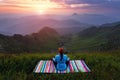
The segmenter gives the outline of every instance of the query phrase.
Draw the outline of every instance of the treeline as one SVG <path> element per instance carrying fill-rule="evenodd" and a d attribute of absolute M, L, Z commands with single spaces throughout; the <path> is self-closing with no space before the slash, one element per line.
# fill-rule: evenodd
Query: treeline
<path fill-rule="evenodd" d="M 39 33 L 34 33 L 29 35 L 25 35 L 25 36 L 18 34 L 16 34 L 12 36 L 5 36 L 1 34 L 0 37 L 0 44 L 2 49 L 4 49 L 4 52 L 9 53 L 21 53 L 28 52 L 26 53 L 39 52 L 49 52 L 53 51 L 58 47 L 59 35 L 54 29 L 47 27 L 45 27 L 38 32 Z"/>

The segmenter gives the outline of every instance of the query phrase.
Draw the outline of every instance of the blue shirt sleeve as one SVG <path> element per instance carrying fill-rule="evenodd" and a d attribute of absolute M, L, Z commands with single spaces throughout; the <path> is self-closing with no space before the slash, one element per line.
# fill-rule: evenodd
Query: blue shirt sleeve
<path fill-rule="evenodd" d="M 68 62 L 70 59 L 66 54 L 67 60 Z"/>
<path fill-rule="evenodd" d="M 57 62 L 58 55 L 56 55 L 53 59 L 54 62 Z"/>
<path fill-rule="evenodd" d="M 55 62 L 55 58 L 51 59 Z"/>

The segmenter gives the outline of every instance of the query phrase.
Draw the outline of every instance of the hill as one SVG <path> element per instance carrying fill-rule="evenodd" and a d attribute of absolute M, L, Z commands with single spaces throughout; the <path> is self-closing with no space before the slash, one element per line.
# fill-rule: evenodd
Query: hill
<path fill-rule="evenodd" d="M 81 31 L 87 29 L 89 27 L 85 26 L 87 27 L 84 26 L 82 27 L 74 27 L 64 28 L 66 27 L 62 28 L 57 28 L 55 29 L 59 34 L 63 36 L 66 35 L 71 35 L 69 34 L 74 35 L 75 35 Z"/>
<path fill-rule="evenodd" d="M 72 36 L 73 37 L 69 40 L 68 44 L 66 44 L 70 49 L 71 50 L 78 51 L 87 50 L 85 51 L 90 50 L 94 51 L 97 50 L 101 51 L 102 50 L 106 50 L 119 49 L 120 47 L 120 23 L 116 24 L 115 26 L 111 26 L 107 27 L 109 26 L 105 27 L 107 26 L 96 27 L 92 27 L 84 30 L 78 33 L 80 34 L 76 35 Z"/>
<path fill-rule="evenodd" d="M 0 43 L 3 48 L 5 51 L 5 52 L 10 53 L 14 53 L 29 52 L 51 52 L 51 50 L 56 49 L 56 48 L 58 45 L 59 37 L 60 37 L 58 33 L 57 34 L 56 30 L 53 29 L 48 27 L 43 27 L 45 28 L 42 28 L 39 32 L 30 34 L 28 35 L 22 36 L 24 35 L 16 34 L 12 36 L 8 36 L 0 35 Z"/>
<path fill-rule="evenodd" d="M 16 34 L 12 36 L 8 36 L 0 35 L 0 44 L 3 49 L 8 52 L 19 52 L 17 53 L 24 52 L 48 52 L 55 51 L 56 48 L 61 45 L 65 47 L 70 51 L 76 51 L 74 52 L 81 51 L 103 51 L 108 50 L 119 49 L 120 47 L 120 24 L 119 22 L 115 22 L 115 23 L 104 24 L 100 26 L 95 27 L 97 26 L 89 27 L 89 28 L 84 26 L 84 28 L 80 27 L 73 27 L 55 28 L 45 27 L 41 29 L 37 33 L 33 33 L 26 35 Z M 60 24 L 64 23 L 66 24 L 69 23 L 72 25 L 72 24 L 79 25 L 77 21 L 77 23 L 71 20 L 67 21 L 69 20 L 63 22 Z M 63 34 L 67 34 L 68 35 L 63 35 Z M 52 21 L 55 23 L 57 22 Z M 32 18 L 30 17 L 29 17 L 30 19 Z M 49 21 L 51 21 L 50 19 Z M 58 25 L 60 26 L 62 25 Z M 33 19 L 34 21 L 34 18 Z"/>

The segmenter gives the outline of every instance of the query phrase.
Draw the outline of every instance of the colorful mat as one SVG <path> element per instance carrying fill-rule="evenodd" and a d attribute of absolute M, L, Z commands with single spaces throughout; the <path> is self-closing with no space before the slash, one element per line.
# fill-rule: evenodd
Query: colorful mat
<path fill-rule="evenodd" d="M 52 61 L 50 60 L 40 60 L 38 64 L 36 66 L 33 72 L 38 73 L 68 73 L 81 72 L 90 72 L 90 70 L 86 64 L 85 64 L 84 60 L 72 60 L 70 61 L 68 66 L 66 70 L 64 71 L 57 71 Z"/>

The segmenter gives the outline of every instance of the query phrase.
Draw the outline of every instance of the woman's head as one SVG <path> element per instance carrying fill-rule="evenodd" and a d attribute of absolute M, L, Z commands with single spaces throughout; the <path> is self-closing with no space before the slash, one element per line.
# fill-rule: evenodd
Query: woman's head
<path fill-rule="evenodd" d="M 58 48 L 58 52 L 61 54 L 65 53 L 64 52 L 64 49 L 62 48 Z"/>

